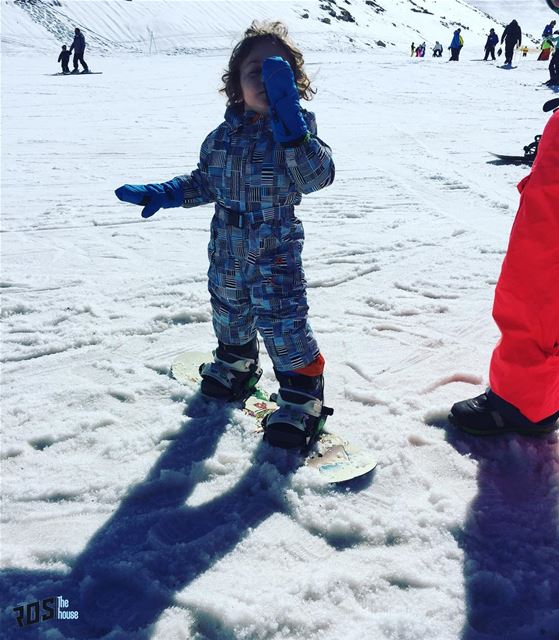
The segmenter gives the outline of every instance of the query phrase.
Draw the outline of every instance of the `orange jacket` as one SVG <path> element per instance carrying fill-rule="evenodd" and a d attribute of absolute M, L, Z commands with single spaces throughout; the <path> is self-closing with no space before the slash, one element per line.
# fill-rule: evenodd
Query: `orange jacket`
<path fill-rule="evenodd" d="M 534 423 L 543 420 L 559 410 L 559 111 L 555 111 L 545 128 L 531 173 L 517 185 L 521 195 L 519 209 L 512 228 L 509 244 L 495 292 L 493 316 L 503 336 L 493 352 L 490 368 L 490 386 L 495 393 L 512 404 Z"/>

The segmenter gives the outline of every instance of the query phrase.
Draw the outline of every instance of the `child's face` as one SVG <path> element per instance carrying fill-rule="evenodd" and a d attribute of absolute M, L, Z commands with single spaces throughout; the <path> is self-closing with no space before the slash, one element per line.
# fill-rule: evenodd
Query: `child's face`
<path fill-rule="evenodd" d="M 287 53 L 281 45 L 269 40 L 264 40 L 255 44 L 250 52 L 240 66 L 240 83 L 245 110 L 251 110 L 264 115 L 268 113 L 269 106 L 262 78 L 262 64 L 264 60 L 270 57 L 277 56 L 288 59 Z"/>

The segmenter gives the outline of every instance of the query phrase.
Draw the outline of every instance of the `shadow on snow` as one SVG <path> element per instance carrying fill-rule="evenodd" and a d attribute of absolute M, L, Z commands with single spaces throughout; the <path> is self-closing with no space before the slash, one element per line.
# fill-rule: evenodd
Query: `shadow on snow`
<path fill-rule="evenodd" d="M 478 493 L 470 505 L 464 527 L 454 534 L 464 554 L 464 576 L 466 595 L 466 621 L 460 640 L 532 640 L 536 638 L 559 639 L 559 527 L 557 507 L 559 492 L 559 454 L 556 434 L 540 439 L 523 438 L 512 435 L 500 438 L 470 436 L 461 432 L 443 419 L 430 423 L 445 430 L 447 440 L 460 454 L 469 456 L 478 462 Z"/>
<path fill-rule="evenodd" d="M 215 452 L 219 439 L 229 423 L 231 409 L 220 407 L 209 416 L 195 414 L 201 398 L 195 397 L 187 409 L 188 419 L 149 473 L 146 479 L 131 489 L 109 521 L 96 533 L 76 560 L 70 573 L 24 570 L 5 570 L 0 577 L 0 584 L 4 598 L 4 638 L 45 637 L 56 627 L 61 636 L 81 639 L 107 636 L 111 638 L 148 638 L 161 613 L 174 603 L 174 594 L 183 589 L 227 554 L 253 529 L 274 513 L 288 511 L 283 497 L 291 476 L 300 464 L 297 456 L 271 447 L 261 441 L 254 451 L 250 468 L 229 491 L 199 506 L 188 506 L 184 504 L 197 485 L 198 466 Z M 69 610 L 79 611 L 79 620 L 48 621 L 21 630 L 17 625 L 12 607 L 59 594 L 70 601 Z M 358 491 L 366 486 L 362 482 L 348 488 Z M 338 540 L 331 540 L 332 547 L 343 547 Z"/>

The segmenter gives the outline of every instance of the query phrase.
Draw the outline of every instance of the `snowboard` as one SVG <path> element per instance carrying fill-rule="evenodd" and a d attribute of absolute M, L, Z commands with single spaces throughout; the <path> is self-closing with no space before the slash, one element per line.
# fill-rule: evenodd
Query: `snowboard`
<path fill-rule="evenodd" d="M 559 108 L 559 98 L 553 98 L 544 103 L 543 107 L 542 108 L 544 112 L 548 112 Z"/>
<path fill-rule="evenodd" d="M 334 483 L 345 482 L 364 475 L 372 471 L 377 466 L 377 459 L 368 451 L 351 443 L 335 433 L 323 431 L 312 446 L 308 453 L 302 456 L 302 463 L 311 468 L 315 469 L 327 482 Z M 187 352 L 178 356 L 171 365 L 171 375 L 179 382 L 186 385 L 198 385 L 201 380 L 199 368 L 202 363 L 210 362 L 214 359 L 212 353 L 196 352 Z M 270 399 L 270 395 L 263 386 L 258 385 L 250 396 L 242 403 L 241 407 L 244 413 L 254 418 L 256 427 L 254 432 L 263 433 L 262 420 L 276 409 L 277 405 Z"/>
<path fill-rule="evenodd" d="M 99 75 L 103 73 L 103 72 L 88 71 L 88 72 L 71 73 L 66 73 L 60 72 L 51 74 L 47 74 L 47 75 L 56 76 L 78 76 L 85 75 L 83 76 L 90 75 Z"/>
<path fill-rule="evenodd" d="M 504 164 L 523 165 L 521 164 L 533 165 L 534 157 L 519 156 L 499 154 L 490 152 L 490 153 Z"/>

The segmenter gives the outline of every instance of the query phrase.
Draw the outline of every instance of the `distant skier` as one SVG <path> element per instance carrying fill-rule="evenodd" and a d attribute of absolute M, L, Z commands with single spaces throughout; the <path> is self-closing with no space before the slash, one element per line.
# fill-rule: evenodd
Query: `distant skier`
<path fill-rule="evenodd" d="M 551 38 L 551 40 L 555 48 L 554 52 L 551 58 L 549 66 L 550 80 L 546 83 L 550 86 L 555 86 L 559 85 L 559 31 L 556 31 Z"/>
<path fill-rule="evenodd" d="M 485 52 L 484 61 L 488 61 L 490 55 L 493 61 L 497 60 L 496 59 L 495 54 L 495 48 L 499 41 L 497 34 L 495 32 L 494 28 L 491 28 L 489 33 L 487 39 L 485 46 Z"/>
<path fill-rule="evenodd" d="M 210 266 L 208 273 L 213 325 L 218 342 L 213 361 L 203 365 L 201 372 L 201 394 L 226 402 L 235 402 L 253 390 L 260 376 L 258 330 L 274 366 L 274 372 L 279 383 L 278 408 L 266 419 L 265 438 L 271 445 L 288 448 L 306 446 L 319 432 L 325 419 L 323 370 L 325 362 L 308 321 L 306 282 L 302 266 L 303 226 L 293 210 L 301 201 L 302 195 L 320 190 L 333 182 L 335 173 L 331 150 L 317 135 L 315 115 L 301 108 L 300 99 L 311 99 L 314 92 L 303 65 L 303 55 L 288 36 L 287 28 L 282 22 L 253 23 L 232 51 L 222 90 L 228 100 L 224 121 L 206 137 L 202 145 L 197 169 L 162 184 L 124 185 L 116 190 L 118 199 L 142 206 L 142 217 L 149 217 L 162 208 L 193 207 L 211 202 L 215 203 L 209 247 Z"/>
<path fill-rule="evenodd" d="M 73 69 L 72 73 L 78 73 L 78 62 L 83 66 L 83 72 L 87 73 L 89 70 L 87 65 L 84 59 L 84 54 L 86 46 L 85 36 L 81 32 L 79 28 L 75 28 L 75 36 L 72 44 L 69 51 L 71 54 L 74 50 L 73 65 Z"/>
<path fill-rule="evenodd" d="M 482 395 L 454 404 L 448 417 L 462 430 L 475 435 L 499 435 L 513 432 L 527 436 L 547 434 L 559 427 L 559 293 L 559 193 L 559 108 L 553 114 L 543 132 L 531 173 L 519 183 L 520 205 L 512 229 L 507 250 L 495 292 L 493 316 L 501 332 L 501 338 L 492 355 L 489 376 L 490 388 Z"/>
<path fill-rule="evenodd" d="M 424 41 L 422 44 L 418 45 L 417 49 L 416 50 L 416 57 L 424 57 L 425 55 L 425 53 L 426 45 Z"/>
<path fill-rule="evenodd" d="M 516 20 L 512 20 L 510 24 L 505 29 L 501 38 L 501 44 L 505 43 L 505 65 L 512 65 L 515 46 L 521 46 L 522 34 L 521 29 Z"/>
<path fill-rule="evenodd" d="M 554 48 L 552 40 L 549 36 L 543 39 L 541 46 L 541 51 L 538 57 L 538 61 L 546 61 L 550 59 L 550 55 Z"/>
<path fill-rule="evenodd" d="M 542 34 L 542 38 L 546 38 L 552 35 L 556 24 L 556 20 L 552 20 L 545 28 Z"/>
<path fill-rule="evenodd" d="M 559 86 L 559 31 L 555 31 L 551 37 L 552 42 L 555 48 L 549 67 L 550 78 L 547 83 L 550 86 Z M 550 9 L 559 14 L 559 0 L 547 0 Z"/>
<path fill-rule="evenodd" d="M 411 45 L 411 57 L 413 57 L 415 53 L 416 50 L 414 42 L 412 42 Z"/>
<path fill-rule="evenodd" d="M 464 43 L 463 39 L 461 35 L 461 29 L 459 28 L 454 31 L 453 38 L 450 45 L 449 50 L 450 48 L 451 54 L 450 61 L 459 61 L 459 57 L 461 49 Z"/>
<path fill-rule="evenodd" d="M 443 48 L 442 44 L 438 41 L 437 40 L 432 50 L 432 53 L 433 57 L 442 57 L 443 49 Z"/>
<path fill-rule="evenodd" d="M 66 45 L 62 45 L 62 49 L 59 55 L 58 60 L 61 64 L 63 74 L 64 73 L 70 73 L 69 66 L 69 61 L 71 53 L 67 49 Z"/>

